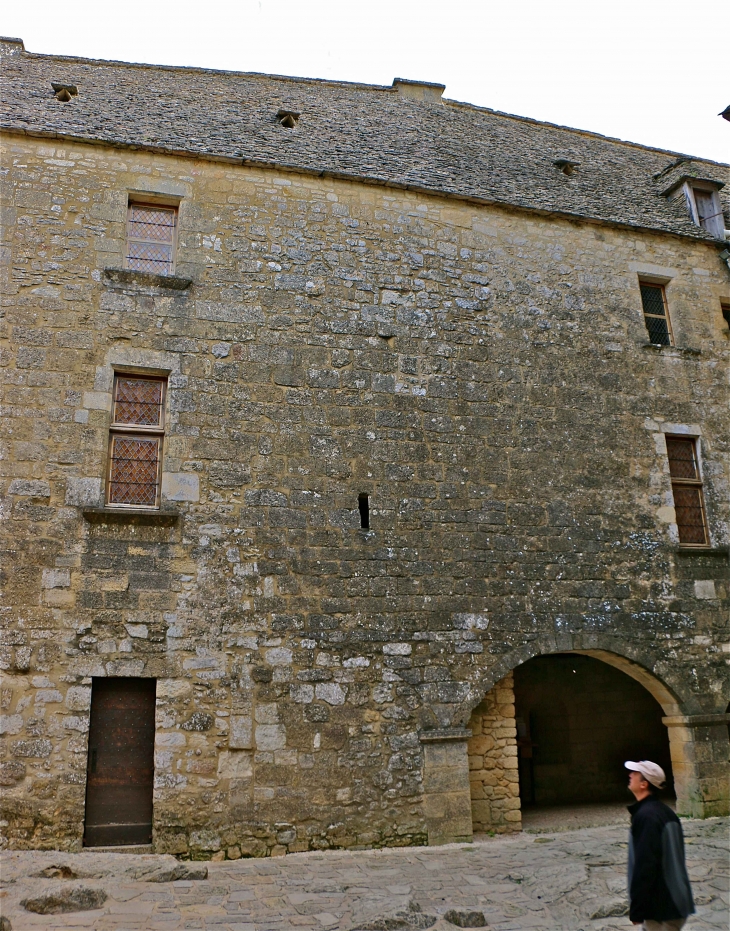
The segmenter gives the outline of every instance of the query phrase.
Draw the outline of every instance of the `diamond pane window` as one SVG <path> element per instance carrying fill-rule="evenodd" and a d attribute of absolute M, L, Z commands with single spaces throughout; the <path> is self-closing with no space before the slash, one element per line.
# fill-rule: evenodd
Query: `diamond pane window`
<path fill-rule="evenodd" d="M 135 377 L 117 376 L 114 411 L 114 424 L 154 426 L 160 427 L 162 423 L 162 414 L 163 384 L 162 380 L 151 380 Z"/>
<path fill-rule="evenodd" d="M 650 284 L 640 283 L 640 288 L 645 321 L 649 337 L 651 343 L 662 345 L 672 345 L 671 332 L 667 310 L 664 290 L 663 286 Z"/>
<path fill-rule="evenodd" d="M 110 437 L 107 505 L 133 507 L 158 507 L 159 495 L 162 443 L 164 435 L 164 404 L 166 383 L 164 379 L 122 374 L 117 374 L 114 381 L 113 414 Z"/>
<path fill-rule="evenodd" d="M 177 208 L 131 203 L 128 210 L 126 267 L 131 269 L 169 276 L 174 270 L 174 254 L 177 214 Z"/>
<path fill-rule="evenodd" d="M 667 436 L 666 441 L 673 495 L 680 542 L 685 545 L 707 545 L 708 541 L 707 527 L 702 484 L 697 457 L 697 442 L 694 438 Z"/>
<path fill-rule="evenodd" d="M 155 506 L 157 498 L 157 482 L 160 439 L 156 437 L 134 437 L 115 434 L 112 438 L 111 457 L 111 469 L 109 491 L 109 503 L 137 506 Z"/>

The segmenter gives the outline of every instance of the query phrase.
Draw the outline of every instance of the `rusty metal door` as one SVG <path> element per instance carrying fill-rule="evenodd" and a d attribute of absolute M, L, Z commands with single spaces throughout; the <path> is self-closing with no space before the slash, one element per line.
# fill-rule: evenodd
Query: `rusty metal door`
<path fill-rule="evenodd" d="M 87 779 L 84 846 L 150 844 L 152 831 L 153 763 L 156 680 L 148 678 L 93 678 L 92 690 Z"/>

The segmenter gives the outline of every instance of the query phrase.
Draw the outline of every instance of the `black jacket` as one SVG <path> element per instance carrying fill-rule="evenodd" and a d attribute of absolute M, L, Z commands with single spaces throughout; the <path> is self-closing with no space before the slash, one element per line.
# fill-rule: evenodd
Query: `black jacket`
<path fill-rule="evenodd" d="M 631 817 L 628 874 L 630 909 L 629 917 L 633 923 L 647 920 L 664 921 L 686 917 L 695 911 L 689 880 L 685 866 L 683 833 L 679 819 L 673 811 L 652 795 L 628 807 Z"/>

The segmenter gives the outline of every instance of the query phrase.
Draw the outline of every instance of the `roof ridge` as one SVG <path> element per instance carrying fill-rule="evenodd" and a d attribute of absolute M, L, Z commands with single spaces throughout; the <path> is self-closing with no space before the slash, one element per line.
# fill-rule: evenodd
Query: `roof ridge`
<path fill-rule="evenodd" d="M 348 87 L 358 87 L 386 92 L 392 95 L 398 92 L 393 86 L 334 79 L 275 74 L 262 72 L 212 68 L 194 65 L 171 65 L 142 62 L 133 62 L 114 59 L 90 58 L 83 56 L 78 56 L 31 52 L 24 49 L 21 57 L 50 60 L 78 62 L 93 65 L 111 66 L 168 71 L 181 71 L 193 73 L 279 80 L 295 83 L 304 83 Z M 23 41 L 5 39 L 5 41 Z M 418 81 L 419 84 L 427 82 Z M 4 41 L 0 36 L 0 42 Z"/>

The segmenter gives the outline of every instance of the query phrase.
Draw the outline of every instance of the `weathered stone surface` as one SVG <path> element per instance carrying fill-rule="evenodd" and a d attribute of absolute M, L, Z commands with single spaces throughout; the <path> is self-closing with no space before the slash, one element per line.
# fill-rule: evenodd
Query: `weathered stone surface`
<path fill-rule="evenodd" d="M 176 863 L 172 865 L 146 868 L 142 867 L 128 871 L 129 877 L 136 881 L 160 883 L 184 880 L 205 880 L 208 875 L 208 867 L 202 864 Z"/>
<path fill-rule="evenodd" d="M 49 483 L 44 481 L 15 479 L 10 484 L 8 491 L 9 494 L 13 495 L 35 497 L 50 497 L 51 492 Z"/>
<path fill-rule="evenodd" d="M 487 923 L 484 914 L 479 911 L 471 911 L 451 909 L 444 914 L 444 919 L 452 925 L 463 928 L 487 927 Z"/>
<path fill-rule="evenodd" d="M 22 900 L 20 904 L 28 911 L 43 915 L 93 910 L 101 907 L 107 899 L 107 894 L 103 889 L 77 884 L 65 884 L 50 888 L 37 895 Z"/>
<path fill-rule="evenodd" d="M 408 929 L 425 929 L 434 927 L 437 923 L 437 917 L 423 913 L 419 905 L 410 901 L 408 909 L 398 910 L 393 914 L 372 919 L 359 924 L 350 931 L 402 931 L 408 931 Z"/>
<path fill-rule="evenodd" d="M 31 926 L 30 916 L 19 904 L 21 898 L 38 893 L 40 885 L 54 882 L 29 876 L 51 863 L 94 863 L 106 873 L 101 883 L 110 896 L 99 911 L 83 914 L 84 926 L 93 931 L 125 931 L 131 926 L 143 931 L 182 927 L 191 923 L 296 928 L 330 928 L 345 931 L 362 928 L 417 927 L 418 916 L 432 922 L 433 931 L 453 931 L 455 926 L 446 920 L 447 913 L 479 912 L 485 917 L 488 928 L 558 931 L 598 928 L 602 931 L 622 931 L 631 926 L 624 915 L 591 920 L 590 915 L 625 900 L 628 821 L 624 811 L 624 824 L 538 835 L 548 843 L 535 843 L 535 834 L 526 833 L 437 848 L 399 848 L 374 851 L 319 851 L 262 860 L 240 858 L 208 863 L 208 880 L 168 883 L 156 887 L 132 878 L 124 864 L 127 855 L 90 852 L 74 855 L 35 851 L 3 852 L 1 867 L 4 887 L 3 910 L 18 930 Z M 728 819 L 689 820 L 683 822 L 687 845 L 687 862 L 697 908 L 688 925 L 695 931 L 726 931 L 729 916 L 727 883 Z M 554 881 L 561 871 L 573 877 L 582 872 L 583 880 L 566 893 L 566 883 Z M 143 859 L 158 862 L 169 858 L 129 856 L 138 866 Z"/>
<path fill-rule="evenodd" d="M 182 501 L 197 502 L 199 499 L 199 483 L 198 476 L 185 473 L 173 473 L 167 472 L 163 474 L 162 485 L 163 493 L 168 501 Z"/>
<path fill-rule="evenodd" d="M 591 920 L 603 919 L 603 918 L 627 916 L 629 913 L 629 906 L 627 900 L 623 899 L 603 900 L 594 911 L 590 915 Z"/>
<path fill-rule="evenodd" d="M 521 830 L 517 760 L 517 737 L 515 721 L 515 701 L 513 675 L 510 673 L 490 690 L 481 704 L 475 708 L 470 721 L 472 736 L 468 743 L 470 791 L 474 832 L 494 831 L 501 833 Z"/>
<path fill-rule="evenodd" d="M 214 717 L 210 714 L 199 712 L 194 712 L 189 719 L 181 724 L 182 730 L 203 732 L 209 730 L 214 724 Z"/>
<path fill-rule="evenodd" d="M 197 76 L 211 103 L 159 121 L 154 106 L 178 107 L 181 72 L 72 61 L 13 54 L 4 148 L 7 264 L 0 267 L 7 315 L 3 425 L 7 432 L 4 602 L 10 609 L 0 656 L 5 736 L 0 764 L 7 844 L 78 849 L 83 831 L 90 693 L 95 677 L 137 676 L 157 679 L 154 810 L 154 849 L 191 857 L 240 856 L 469 838 L 474 824 L 502 831 L 520 825 L 513 734 L 500 707 L 474 736 L 471 805 L 465 736 L 443 753 L 420 742 L 425 732 L 465 728 L 494 686 L 532 656 L 577 650 L 620 664 L 657 696 L 671 723 L 675 778 L 684 812 L 719 813 L 727 809 L 727 725 L 692 716 L 727 710 L 728 560 L 723 550 L 730 522 L 728 334 L 719 303 L 728 300 L 728 271 L 715 245 L 657 190 L 653 176 L 676 156 L 453 105 L 410 100 L 391 90 L 208 73 Z M 103 507 L 113 380 L 115 371 L 157 372 L 168 379 L 161 509 L 134 515 Z M 123 264 L 129 193 L 180 197 L 176 269 L 192 286 L 180 290 L 103 271 Z M 699 436 L 712 551 L 680 551 L 664 438 L 674 432 Z M 677 346 L 646 352 L 639 275 L 664 280 Z M 288 172 L 276 170 L 284 129 L 264 118 L 284 90 L 303 92 L 302 119 L 289 137 Z M 578 145 L 582 171 L 569 179 L 553 169 L 551 145 Z M 68 104 L 53 99 L 48 82 L 65 78 L 80 90 Z M 342 109 L 353 115 L 344 150 L 331 143 Z M 402 146 L 410 126 L 423 142 L 418 160 Z M 358 500 L 368 495 L 370 527 L 362 527 Z M 466 134 L 486 147 L 481 155 L 457 142 Z M 122 75 L 130 94 L 108 93 Z M 129 113 L 153 120 L 155 137 Z M 231 94 L 242 124 L 228 117 Z"/>

